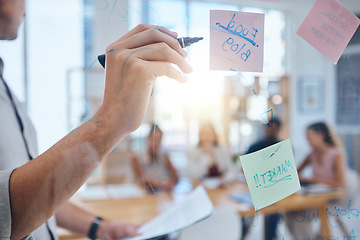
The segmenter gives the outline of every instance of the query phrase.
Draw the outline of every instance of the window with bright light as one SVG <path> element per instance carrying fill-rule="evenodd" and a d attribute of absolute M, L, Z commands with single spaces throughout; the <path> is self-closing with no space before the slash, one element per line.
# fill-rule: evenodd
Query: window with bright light
<path fill-rule="evenodd" d="M 42 152 L 54 144 L 71 130 L 67 127 L 66 98 L 66 83 L 67 73 L 70 69 L 83 66 L 83 31 L 82 6 L 82 1 L 62 1 L 61 4 L 57 2 L 41 0 L 39 1 L 32 1 L 27 10 L 28 55 L 29 75 L 29 99 L 28 106 L 29 113 L 37 131 L 40 152 Z"/>
<path fill-rule="evenodd" d="M 268 78 L 279 78 L 285 74 L 285 43 L 283 38 L 285 26 L 284 13 L 276 10 L 266 10 L 251 8 L 240 8 L 236 5 L 222 4 L 211 2 L 151 0 L 146 8 L 147 18 L 151 24 L 161 25 L 178 32 L 180 36 L 203 37 L 202 41 L 187 48 L 189 62 L 193 67 L 194 71 L 189 77 L 189 81 L 185 84 L 180 84 L 170 79 L 162 78 L 157 80 L 154 97 L 154 121 L 160 125 L 165 131 L 164 145 L 177 148 L 182 146 L 193 145 L 198 142 L 198 130 L 200 123 L 209 122 L 214 124 L 221 140 L 225 141 L 233 136 L 244 133 L 245 135 L 253 129 L 247 122 L 244 126 L 240 123 L 230 124 L 233 129 L 239 129 L 235 135 L 227 136 L 225 132 L 226 119 L 226 108 L 223 104 L 227 104 L 225 97 L 227 93 L 225 87 L 228 78 L 234 77 L 233 73 L 222 71 L 209 71 L 210 30 L 209 26 L 210 10 L 216 9 L 265 13 L 265 28 L 264 69 L 263 73 L 243 73 L 244 80 L 238 79 L 240 86 L 249 92 L 250 98 L 247 108 L 247 114 L 246 118 L 252 121 L 261 121 L 259 115 L 264 111 L 259 106 L 259 99 L 262 106 L 267 107 L 267 98 L 266 91 L 262 91 L 262 95 L 252 96 L 251 88 L 254 83 L 255 76 L 261 77 L 260 86 L 262 90 L 266 89 Z M 239 140 L 234 144 L 238 144 Z"/>

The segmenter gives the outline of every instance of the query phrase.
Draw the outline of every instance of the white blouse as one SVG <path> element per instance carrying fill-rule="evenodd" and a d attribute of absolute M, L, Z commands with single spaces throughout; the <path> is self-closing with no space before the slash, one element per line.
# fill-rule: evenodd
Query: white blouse
<path fill-rule="evenodd" d="M 228 152 L 224 147 L 220 146 L 214 146 L 213 151 L 213 157 L 208 153 L 203 150 L 200 146 L 195 148 L 188 151 L 188 177 L 193 180 L 200 180 L 205 178 L 208 173 L 209 168 L 214 161 L 218 165 L 219 169 L 222 174 L 222 176 L 230 180 L 234 177 L 234 166 L 232 165 L 230 156 Z"/>

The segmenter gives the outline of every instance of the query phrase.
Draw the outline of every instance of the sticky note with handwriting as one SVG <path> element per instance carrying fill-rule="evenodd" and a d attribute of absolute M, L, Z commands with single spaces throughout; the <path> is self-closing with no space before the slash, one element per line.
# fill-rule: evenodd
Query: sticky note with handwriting
<path fill-rule="evenodd" d="M 210 70 L 221 70 L 230 71 L 231 69 L 242 72 L 263 72 L 264 28 L 264 14 L 232 11 L 220 10 L 210 10 Z"/>
<path fill-rule="evenodd" d="M 288 139 L 253 153 L 241 156 L 240 159 L 241 163 L 255 209 L 258 210 L 274 203 L 300 190 L 300 184 L 290 140 Z"/>
<path fill-rule="evenodd" d="M 360 23 L 360 19 L 342 4 L 337 0 L 317 0 L 313 6 L 298 30 L 297 34 L 305 40 L 333 63 L 336 64 L 347 45 L 354 34 Z"/>

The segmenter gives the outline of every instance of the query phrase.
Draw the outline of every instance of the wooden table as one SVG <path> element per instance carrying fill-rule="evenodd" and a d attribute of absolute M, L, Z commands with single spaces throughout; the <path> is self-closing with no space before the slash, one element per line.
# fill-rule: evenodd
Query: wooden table
<path fill-rule="evenodd" d="M 91 212 L 97 215 L 108 219 L 129 221 L 142 224 L 150 220 L 166 209 L 171 202 L 173 198 L 172 194 L 160 193 L 161 194 L 151 195 L 147 194 L 142 197 L 134 198 L 118 199 L 95 201 L 81 201 L 75 197 L 74 203 Z M 305 195 L 296 193 L 272 205 L 259 210 L 258 213 L 263 214 L 283 213 L 287 212 L 296 211 L 312 208 L 319 209 L 319 218 L 321 222 L 321 233 L 325 240 L 331 235 L 330 227 L 327 220 L 326 213 L 327 203 L 331 200 L 343 197 L 345 194 L 345 190 L 337 190 L 339 191 L 324 194 L 312 195 Z M 253 216 L 256 214 L 254 208 L 245 203 L 235 202 L 228 197 L 230 193 L 248 192 L 246 184 L 240 183 L 236 183 L 227 188 L 222 188 L 211 190 L 206 190 L 215 207 L 220 207 L 224 206 L 234 208 L 242 217 Z M 59 234 L 60 240 L 79 238 L 79 236 L 60 229 Z"/>
<path fill-rule="evenodd" d="M 337 190 L 333 192 L 312 195 L 302 194 L 296 193 L 288 197 L 269 206 L 259 210 L 258 212 L 265 215 L 269 214 L 291 212 L 304 210 L 309 209 L 319 209 L 319 217 L 321 224 L 321 235 L 324 239 L 328 239 L 331 234 L 330 226 L 329 225 L 326 214 L 326 210 L 329 201 L 341 198 L 345 196 L 346 192 L 345 190 Z M 228 194 L 235 191 L 239 192 L 242 191 L 247 191 L 247 187 L 245 184 L 241 184 L 226 190 L 215 190 L 207 191 L 214 205 L 218 207 L 221 206 L 230 206 L 235 209 L 236 209 L 240 216 L 245 217 L 249 216 L 253 216 L 257 213 L 253 207 L 248 208 L 244 207 L 244 204 L 235 202 L 228 198 Z"/>

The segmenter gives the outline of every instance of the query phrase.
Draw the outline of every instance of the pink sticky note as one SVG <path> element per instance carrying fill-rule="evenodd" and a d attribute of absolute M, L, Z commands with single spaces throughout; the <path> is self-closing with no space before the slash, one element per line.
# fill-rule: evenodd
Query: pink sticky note
<path fill-rule="evenodd" d="M 264 35 L 264 14 L 231 11 L 219 10 L 210 10 L 210 70 L 230 70 L 250 72 L 263 72 L 263 57 Z"/>
<path fill-rule="evenodd" d="M 313 6 L 298 30 L 297 34 L 309 43 L 333 63 L 336 64 L 351 38 L 354 34 L 360 23 L 360 19 L 355 15 L 341 3 L 337 0 L 317 0 Z"/>

